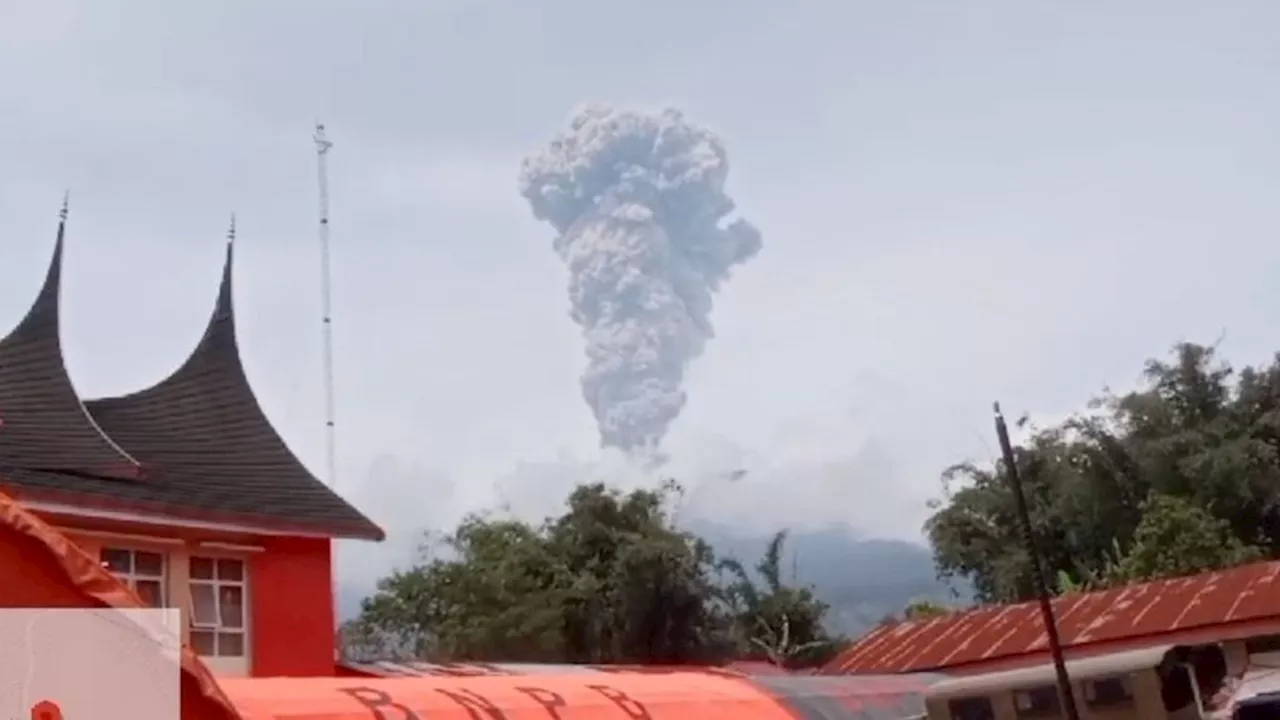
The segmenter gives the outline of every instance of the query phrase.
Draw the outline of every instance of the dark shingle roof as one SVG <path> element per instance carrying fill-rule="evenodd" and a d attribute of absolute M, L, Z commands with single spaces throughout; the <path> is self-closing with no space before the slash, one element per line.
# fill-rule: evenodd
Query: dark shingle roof
<path fill-rule="evenodd" d="M 29 317 L 8 339 L 0 341 L 0 433 L 0 478 L 32 492 L 231 522 L 239 521 L 337 536 L 382 540 L 384 531 L 313 476 L 284 443 L 262 411 L 249 384 L 238 351 L 232 295 L 232 245 L 228 245 L 220 290 L 212 317 L 200 343 L 177 371 L 151 388 L 123 396 L 81 402 L 70 388 L 57 342 L 56 286 L 61 255 L 61 233 L 50 276 L 54 291 L 50 301 L 48 281 Z M 112 461 L 136 464 L 135 456 L 145 469 L 141 480 L 117 480 L 104 470 Z M 24 346 L 23 336 L 38 334 L 43 353 L 13 351 Z M 34 410 L 15 413 L 13 409 L 46 407 L 36 423 L 27 419 Z M 58 465 L 62 457 L 78 459 L 74 466 Z M 119 459 L 104 454 L 115 447 Z M 32 323 L 42 332 L 32 333 Z"/>
<path fill-rule="evenodd" d="M 151 388 L 125 396 L 87 401 L 89 412 L 108 435 L 143 459 L 158 482 L 180 492 L 186 502 L 211 510 L 273 516 L 296 522 L 329 527 L 336 533 L 379 539 L 384 535 L 378 527 L 312 475 L 285 444 L 262 411 L 246 377 L 238 349 L 232 294 L 233 245 L 229 243 L 217 302 L 205 334 L 185 363 L 167 378 Z"/>
<path fill-rule="evenodd" d="M 116 486 L 137 483 L 141 472 L 140 464 L 96 425 L 75 391 L 64 364 L 60 341 L 59 301 L 65 220 L 59 224 L 54 254 L 43 285 L 28 313 L 11 333 L 0 341 L 0 453 L 0 463 L 19 467 L 114 478 Z"/>

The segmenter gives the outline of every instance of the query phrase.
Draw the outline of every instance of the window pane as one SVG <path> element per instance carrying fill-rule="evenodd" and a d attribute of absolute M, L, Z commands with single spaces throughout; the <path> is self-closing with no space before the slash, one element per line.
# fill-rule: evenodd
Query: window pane
<path fill-rule="evenodd" d="M 134 588 L 142 601 L 152 607 L 159 608 L 164 607 L 164 596 L 162 583 L 158 580 L 139 579 L 134 582 Z"/>
<path fill-rule="evenodd" d="M 1086 693 L 1086 700 L 1091 706 L 1100 707 L 1108 707 L 1132 703 L 1133 698 L 1126 677 L 1113 677 L 1096 680 L 1085 685 Z"/>
<path fill-rule="evenodd" d="M 244 614 L 243 601 L 243 592 L 240 586 L 229 585 L 219 587 L 219 614 L 221 627 L 237 629 L 244 627 L 243 618 Z"/>
<path fill-rule="evenodd" d="M 214 561 L 208 558 L 194 557 L 190 558 L 189 574 L 192 579 L 214 579 Z"/>
<path fill-rule="evenodd" d="M 215 656 L 215 633 L 211 631 L 192 630 L 190 634 L 190 642 L 193 650 L 198 654 L 204 656 Z"/>
<path fill-rule="evenodd" d="M 164 557 L 159 553 L 144 551 L 136 551 L 133 553 L 134 559 L 134 574 L 139 576 L 159 578 L 164 576 Z"/>
<path fill-rule="evenodd" d="M 215 588 L 210 585 L 191 584 L 190 588 L 192 602 L 193 624 L 200 626 L 216 626 L 218 622 L 218 614 L 216 604 Z"/>
<path fill-rule="evenodd" d="M 219 632 L 217 635 L 217 653 L 219 657 L 242 657 L 245 655 L 244 648 L 244 638 L 242 633 L 236 632 Z"/>
<path fill-rule="evenodd" d="M 1249 654 L 1269 653 L 1280 651 L 1280 635 L 1265 635 L 1256 637 L 1246 640 L 1246 649 Z"/>
<path fill-rule="evenodd" d="M 244 562 L 234 559 L 219 559 L 217 562 L 217 579 L 239 582 L 243 581 L 244 574 L 243 571 Z"/>
<path fill-rule="evenodd" d="M 132 554 L 127 550 L 113 549 L 105 548 L 101 550 L 100 557 L 101 561 L 105 563 L 108 570 L 114 573 L 120 573 L 127 574 L 132 572 Z"/>
<path fill-rule="evenodd" d="M 982 697 L 955 698 L 948 702 L 952 720 L 994 720 L 995 716 L 994 709 L 988 698 Z"/>
<path fill-rule="evenodd" d="M 1059 699 L 1056 687 L 1052 686 L 1044 686 L 1036 688 L 1015 692 L 1015 708 L 1019 717 L 1034 717 L 1055 716 L 1059 714 Z"/>

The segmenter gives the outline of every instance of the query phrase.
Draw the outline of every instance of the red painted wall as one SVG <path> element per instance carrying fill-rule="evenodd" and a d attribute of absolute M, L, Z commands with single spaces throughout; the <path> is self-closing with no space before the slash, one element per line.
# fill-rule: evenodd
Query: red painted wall
<path fill-rule="evenodd" d="M 269 538 L 263 544 L 265 550 L 253 556 L 251 563 L 251 588 L 253 664 L 252 675 L 256 677 L 283 676 L 304 677 L 333 675 L 336 634 L 331 555 L 331 542 L 326 539 L 304 538 Z"/>

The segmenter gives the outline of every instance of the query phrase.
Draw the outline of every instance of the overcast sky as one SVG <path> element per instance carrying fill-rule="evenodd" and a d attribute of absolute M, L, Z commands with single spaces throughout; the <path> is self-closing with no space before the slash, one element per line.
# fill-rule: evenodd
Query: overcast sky
<path fill-rule="evenodd" d="M 64 336 L 71 375 L 85 396 L 127 392 L 159 380 L 191 350 L 212 307 L 228 214 L 236 211 L 240 230 L 236 294 L 245 364 L 269 416 L 307 464 L 323 473 L 315 158 L 310 125 L 322 118 L 336 144 L 331 156 L 340 491 L 393 532 L 388 545 L 343 549 L 343 578 L 364 581 L 407 556 L 419 531 L 504 500 L 525 514 L 547 512 L 578 477 L 603 475 L 595 427 L 578 387 L 583 342 L 568 315 L 567 274 L 515 186 L 520 158 L 543 147 L 581 101 L 596 100 L 639 109 L 674 106 L 723 135 L 731 158 L 730 193 L 764 234 L 764 248 L 716 296 L 716 338 L 690 371 L 688 407 L 670 437 L 675 468 L 695 490 L 692 511 L 763 527 L 843 522 L 870 536 L 916 539 L 945 464 L 992 454 L 989 402 L 1053 418 L 1075 409 L 1106 384 L 1122 389 L 1133 384 L 1144 360 L 1180 340 L 1215 341 L 1234 362 L 1264 361 L 1280 344 L 1280 134 L 1280 5 L 1273 1 L 959 2 L 600 1 L 220 2 L 0 0 L 0 326 L 9 327 L 27 310 L 47 262 L 63 188 L 73 191 L 64 295 Z M 752 471 L 729 491 L 714 477 L 741 466 Z"/>

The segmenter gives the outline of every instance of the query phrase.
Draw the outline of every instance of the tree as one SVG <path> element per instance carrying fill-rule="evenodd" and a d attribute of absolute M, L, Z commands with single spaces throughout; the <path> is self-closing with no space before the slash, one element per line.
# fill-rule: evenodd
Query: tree
<path fill-rule="evenodd" d="M 941 604 L 926 598 L 919 598 L 910 602 L 903 610 L 903 618 L 910 621 L 921 620 L 942 616 L 951 612 L 951 609 Z"/>
<path fill-rule="evenodd" d="M 779 565 L 785 533 L 778 536 L 757 568 L 764 583 L 758 590 L 744 572 L 731 587 L 718 582 L 720 566 L 706 542 L 673 526 L 668 501 L 681 490 L 670 481 L 661 488 L 623 493 L 600 484 L 582 485 L 570 493 L 564 514 L 539 524 L 472 514 L 443 539 L 442 548 L 418 565 L 381 580 L 375 595 L 364 600 L 360 617 L 342 628 L 347 652 L 353 656 L 468 661 L 679 664 L 716 662 L 758 646 L 743 630 L 749 626 L 782 663 L 798 663 L 827 639 L 820 627 L 825 608 L 807 588 L 792 588 L 781 582 Z"/>
<path fill-rule="evenodd" d="M 1206 509 L 1187 499 L 1154 493 L 1144 505 L 1143 518 L 1135 531 L 1132 545 L 1113 567 L 1106 580 L 1110 586 L 1140 580 L 1182 576 L 1240 564 L 1259 559 L 1262 555 L 1261 548 L 1245 544 L 1233 536 L 1229 522 L 1215 517 Z"/>
<path fill-rule="evenodd" d="M 1015 449 L 1015 458 L 1027 497 L 1033 533 L 1060 591 L 1071 592 L 1087 588 L 1224 567 L 1280 552 L 1280 355 L 1265 366 L 1236 371 L 1216 358 L 1214 348 L 1186 343 L 1175 346 L 1170 359 L 1148 361 L 1140 388 L 1121 396 L 1106 391 L 1082 414 L 1059 425 L 1039 430 Z M 999 466 L 961 463 L 944 472 L 944 495 L 925 527 L 941 577 L 969 580 L 980 602 L 1008 602 L 1033 598 L 1034 585 L 1005 471 Z"/>
<path fill-rule="evenodd" d="M 878 626 L 893 625 L 906 621 L 914 621 L 925 620 L 946 615 L 954 610 L 930 598 L 920 597 L 912 600 L 905 605 L 900 614 L 894 613 L 889 613 L 882 617 L 877 624 Z"/>
<path fill-rule="evenodd" d="M 818 664 L 828 655 L 835 638 L 828 635 L 822 626 L 822 621 L 828 609 L 827 605 L 816 598 L 813 588 L 787 585 L 782 579 L 782 562 L 787 535 L 785 530 L 776 533 L 767 545 L 764 555 L 756 565 L 754 578 L 738 560 L 730 558 L 721 560 L 717 567 L 731 579 L 724 587 L 722 595 L 727 602 L 732 620 L 733 644 L 739 653 L 747 656 L 758 655 L 779 666 L 792 667 Z"/>
<path fill-rule="evenodd" d="M 711 575 L 715 557 L 705 542 L 674 527 L 663 501 L 679 492 L 679 487 L 670 481 L 658 492 L 638 490 L 625 496 L 600 484 L 579 486 L 569 497 L 567 514 L 547 523 L 545 534 L 549 554 L 563 565 L 567 586 L 553 606 L 561 615 L 565 662 L 643 662 L 676 663 L 705 659 L 723 652 L 723 617 Z"/>
<path fill-rule="evenodd" d="M 500 652 L 502 657 L 517 661 L 538 661 L 559 656 L 559 617 L 552 612 L 565 588 L 563 569 L 545 549 L 545 538 L 534 528 L 522 522 L 471 515 L 442 541 L 446 557 L 430 557 L 426 563 L 380 580 L 376 594 L 364 600 L 359 618 L 344 629 L 352 642 L 349 651 L 393 657 L 487 659 Z"/>

